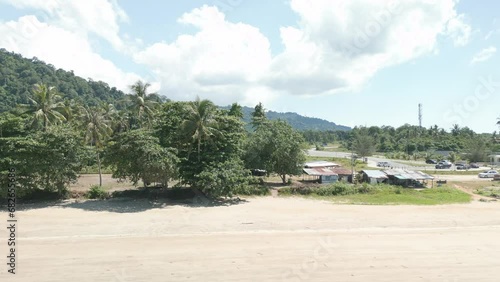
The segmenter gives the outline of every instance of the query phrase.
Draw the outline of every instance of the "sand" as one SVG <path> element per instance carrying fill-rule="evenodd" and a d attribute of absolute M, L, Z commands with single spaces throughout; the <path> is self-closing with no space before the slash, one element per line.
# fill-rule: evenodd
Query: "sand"
<path fill-rule="evenodd" d="M 7 264 L 1 263 L 0 281 L 107 281 L 346 281 L 500 281 L 500 203 L 475 202 L 463 205 L 427 206 L 368 206 L 336 205 L 326 202 L 296 198 L 265 198 L 250 198 L 245 202 L 232 206 L 199 207 L 153 203 L 143 200 L 116 200 L 100 202 L 67 203 L 46 207 L 42 205 L 28 206 L 18 213 L 18 263 L 15 276 L 7 273 Z M 7 229 L 0 230 L 0 253 L 5 261 Z M 1 211 L 0 216 L 6 220 L 7 214 Z"/>

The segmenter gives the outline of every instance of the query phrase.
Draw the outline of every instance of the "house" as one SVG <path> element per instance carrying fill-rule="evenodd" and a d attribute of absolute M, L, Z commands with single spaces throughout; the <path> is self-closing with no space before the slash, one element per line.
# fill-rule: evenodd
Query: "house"
<path fill-rule="evenodd" d="M 489 160 L 490 163 L 496 165 L 500 165 L 500 154 L 493 154 L 495 155 L 490 155 L 488 156 Z"/>
<path fill-rule="evenodd" d="M 307 175 L 311 177 L 313 177 L 313 181 L 317 181 L 322 184 L 332 183 L 337 182 L 339 177 L 337 173 L 333 172 L 330 168 L 324 168 L 318 167 L 320 168 L 303 168 L 303 172 Z"/>
<path fill-rule="evenodd" d="M 331 168 L 332 171 L 338 175 L 338 181 L 345 181 L 352 182 L 352 177 L 353 171 L 345 168 L 339 167 L 334 167 L 336 168 Z"/>
<path fill-rule="evenodd" d="M 383 171 L 377 170 L 363 170 L 361 171 L 362 177 L 362 181 L 367 182 L 371 184 L 385 183 L 388 179 L 388 177 Z"/>

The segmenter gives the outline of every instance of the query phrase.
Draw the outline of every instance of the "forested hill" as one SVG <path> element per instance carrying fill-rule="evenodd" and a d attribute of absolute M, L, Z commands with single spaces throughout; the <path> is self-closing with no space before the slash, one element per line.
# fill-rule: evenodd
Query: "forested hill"
<path fill-rule="evenodd" d="M 77 76 L 71 71 L 66 71 L 61 69 L 57 69 L 52 65 L 46 63 L 35 58 L 29 59 L 15 53 L 9 52 L 4 49 L 0 49 L 0 112 L 10 111 L 17 104 L 27 103 L 31 91 L 34 84 L 41 83 L 56 87 L 63 97 L 71 99 L 77 99 L 88 105 L 96 105 L 101 101 L 112 103 L 124 96 L 123 92 L 100 81 L 87 80 Z"/>
<path fill-rule="evenodd" d="M 64 98 L 78 100 L 82 103 L 91 106 L 97 105 L 101 102 L 111 103 L 116 104 L 119 99 L 124 97 L 125 93 L 113 87 L 111 87 L 105 82 L 89 80 L 76 76 L 72 71 L 68 71 L 61 69 L 57 69 L 52 65 L 37 59 L 36 57 L 31 59 L 25 58 L 18 54 L 0 48 L 0 113 L 12 110 L 18 104 L 23 104 L 28 103 L 28 98 L 35 83 L 43 83 L 50 86 L 55 86 Z M 295 113 L 280 113 L 269 110 L 266 114 L 269 119 L 279 119 L 287 121 L 294 128 L 298 130 L 317 130 L 321 131 L 332 130 L 350 130 L 349 127 L 338 125 L 332 122 L 316 118 L 305 117 Z M 250 118 L 253 108 L 247 107 L 243 107 L 244 117 L 245 122 L 250 122 Z"/>
<path fill-rule="evenodd" d="M 294 128 L 301 131 L 306 130 L 326 131 L 331 130 L 338 130 L 347 131 L 352 129 L 346 126 L 341 125 L 337 125 L 336 123 L 321 119 L 317 118 L 307 117 L 291 112 L 282 113 L 273 111 L 266 111 L 266 117 L 271 120 L 275 120 L 280 119 L 286 121 Z M 255 110 L 250 107 L 242 107 L 244 117 L 243 118 L 246 123 L 249 124 L 251 120 L 251 113 Z M 221 108 L 228 109 L 231 107 L 227 106 Z"/>

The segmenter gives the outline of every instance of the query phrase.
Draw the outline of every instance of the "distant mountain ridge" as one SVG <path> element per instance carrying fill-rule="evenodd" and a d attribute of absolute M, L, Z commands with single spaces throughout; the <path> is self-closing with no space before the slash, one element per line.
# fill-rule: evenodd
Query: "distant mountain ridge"
<path fill-rule="evenodd" d="M 326 131 L 331 130 L 335 130 L 348 131 L 352 129 L 352 128 L 334 123 L 323 119 L 303 116 L 294 112 L 287 112 L 283 113 L 274 111 L 266 111 L 266 115 L 268 119 L 273 120 L 281 119 L 286 121 L 294 128 L 301 131 L 308 130 Z M 250 123 L 251 119 L 251 114 L 254 110 L 253 108 L 244 106 L 246 107 L 242 107 L 243 115 L 243 119 L 246 123 Z M 224 109 L 229 109 L 229 106 L 220 107 Z"/>

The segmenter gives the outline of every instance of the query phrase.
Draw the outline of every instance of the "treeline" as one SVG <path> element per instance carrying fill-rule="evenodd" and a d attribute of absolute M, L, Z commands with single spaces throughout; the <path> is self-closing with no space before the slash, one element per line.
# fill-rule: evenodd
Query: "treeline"
<path fill-rule="evenodd" d="M 30 103 L 16 104 L 14 110 L 0 114 L 0 177 L 2 197 L 5 197 L 9 170 L 15 169 L 19 197 L 39 190 L 56 191 L 63 195 L 67 192 L 68 185 L 76 180 L 83 167 L 96 166 L 100 175 L 103 167 L 111 169 L 114 178 L 130 180 L 136 184 L 168 186 L 173 179 L 196 188 L 214 197 L 230 196 L 236 193 L 252 193 L 267 190 L 260 185 L 260 181 L 250 176 L 250 169 L 263 169 L 280 176 L 283 182 L 287 182 L 287 175 L 299 175 L 301 165 L 305 159 L 303 137 L 286 122 L 278 120 L 268 120 L 261 104 L 257 105 L 252 115 L 252 132 L 245 131 L 241 106 L 234 104 L 227 110 L 218 109 L 210 100 L 199 100 L 187 102 L 158 101 L 156 96 L 148 93 L 149 84 L 138 81 L 131 88 L 131 94 L 119 101 L 121 107 L 102 102 L 95 105 L 87 105 L 76 99 L 63 99 L 64 95 L 54 87 L 37 83 L 27 98 Z"/>
<path fill-rule="evenodd" d="M 474 159 L 483 161 L 488 153 L 500 151 L 500 142 L 496 131 L 491 134 L 479 134 L 467 127 L 462 127 L 455 125 L 448 131 L 435 125 L 427 128 L 406 124 L 396 128 L 389 126 L 354 127 L 351 131 L 304 131 L 302 133 L 306 141 L 312 144 L 333 143 L 339 143 L 345 148 L 349 150 L 355 150 L 360 148 L 359 140 L 364 138 L 363 143 L 368 144 L 372 147 L 371 151 L 386 153 L 401 153 L 418 158 L 430 157 L 429 154 L 436 151 L 447 151 L 454 152 L 458 154 L 466 154 L 471 152 L 473 146 L 475 151 L 482 150 L 481 157 L 475 157 Z"/>

